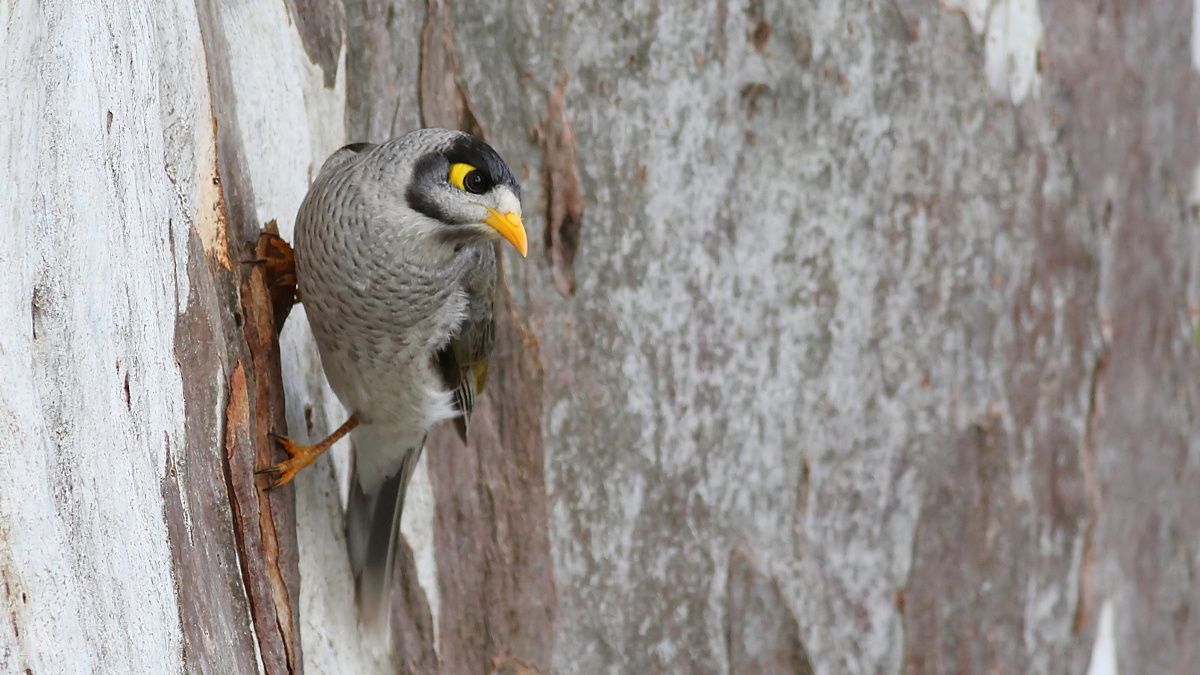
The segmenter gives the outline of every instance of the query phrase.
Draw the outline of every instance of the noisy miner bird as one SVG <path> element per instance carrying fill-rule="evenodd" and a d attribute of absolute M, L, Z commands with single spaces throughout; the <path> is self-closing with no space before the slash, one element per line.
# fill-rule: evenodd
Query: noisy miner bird
<path fill-rule="evenodd" d="M 266 470 L 275 486 L 289 481 L 344 435 L 353 431 L 353 469 L 346 527 L 361 619 L 366 628 L 387 633 L 391 575 L 405 492 L 431 425 L 452 417 L 463 441 L 474 402 L 484 384 L 494 335 L 493 308 L 497 269 L 495 239 L 504 238 L 524 257 L 528 242 L 521 217 L 520 186 L 499 154 L 481 139 L 460 131 L 422 129 L 381 144 L 358 143 L 343 147 L 326 160 L 300 208 L 295 225 L 295 251 L 299 293 L 316 340 L 327 379 L 351 416 L 340 428 L 314 446 L 278 439 L 290 459 Z"/>

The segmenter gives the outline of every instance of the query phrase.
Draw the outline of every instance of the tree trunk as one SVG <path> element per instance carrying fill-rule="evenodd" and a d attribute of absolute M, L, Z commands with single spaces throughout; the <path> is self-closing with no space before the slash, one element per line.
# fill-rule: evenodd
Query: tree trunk
<path fill-rule="evenodd" d="M 406 673 L 861 673 L 1058 672 L 1190 673 L 1200 661 L 1200 256 L 1200 55 L 1191 4 L 969 0 L 448 3 L 444 0 L 9 0 L 0 4 L 0 373 L 0 672 L 394 672 L 397 666 L 359 637 L 341 522 L 348 449 L 340 446 L 287 487 L 264 493 L 252 472 L 274 460 L 269 431 L 316 439 L 346 416 L 325 381 L 301 304 L 278 335 L 256 241 L 270 219 L 289 240 L 295 211 L 323 159 L 346 142 L 385 139 L 423 125 L 471 129 L 494 144 L 523 181 L 530 259 L 505 254 L 492 377 L 464 447 L 448 427 L 433 432 L 406 502 L 393 627 Z"/>

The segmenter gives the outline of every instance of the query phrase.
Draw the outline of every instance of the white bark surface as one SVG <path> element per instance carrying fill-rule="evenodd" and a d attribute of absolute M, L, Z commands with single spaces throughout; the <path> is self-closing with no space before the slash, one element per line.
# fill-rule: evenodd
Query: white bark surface
<path fill-rule="evenodd" d="M 123 2 L 27 1 L 0 5 L 3 57 L 0 84 L 0 177 L 4 195 L 0 209 L 0 372 L 4 373 L 0 399 L 0 571 L 4 620 L 0 620 L 0 672 L 145 672 L 182 670 L 181 634 L 161 486 L 177 470 L 171 457 L 183 444 L 183 390 L 174 356 L 175 320 L 188 294 L 187 249 L 172 244 L 204 229 L 205 185 L 211 175 L 212 142 L 203 61 L 194 9 L 189 2 L 155 3 L 138 9 Z"/>

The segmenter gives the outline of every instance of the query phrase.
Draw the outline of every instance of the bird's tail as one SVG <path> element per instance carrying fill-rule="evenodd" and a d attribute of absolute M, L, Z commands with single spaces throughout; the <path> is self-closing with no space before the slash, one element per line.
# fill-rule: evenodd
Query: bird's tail
<path fill-rule="evenodd" d="M 403 502 L 409 481 L 420 457 L 423 441 L 404 451 L 400 463 L 384 468 L 363 453 L 375 454 L 382 448 L 362 447 L 356 437 L 354 468 L 350 488 L 346 525 L 350 559 L 355 578 L 356 599 L 363 631 L 390 650 L 391 592 L 395 553 L 398 543 Z"/>

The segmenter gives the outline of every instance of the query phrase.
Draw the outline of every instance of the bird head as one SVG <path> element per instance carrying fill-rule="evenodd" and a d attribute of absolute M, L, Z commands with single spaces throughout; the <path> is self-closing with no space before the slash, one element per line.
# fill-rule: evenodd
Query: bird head
<path fill-rule="evenodd" d="M 456 247 L 484 238 L 504 238 L 524 257 L 527 253 L 527 237 L 521 215 L 521 188 L 509 168 L 494 149 L 481 139 L 464 132 L 439 129 L 423 129 L 382 145 L 379 150 L 389 150 L 412 163 L 403 196 L 408 208 L 426 218 L 424 233 L 443 245 Z"/>

